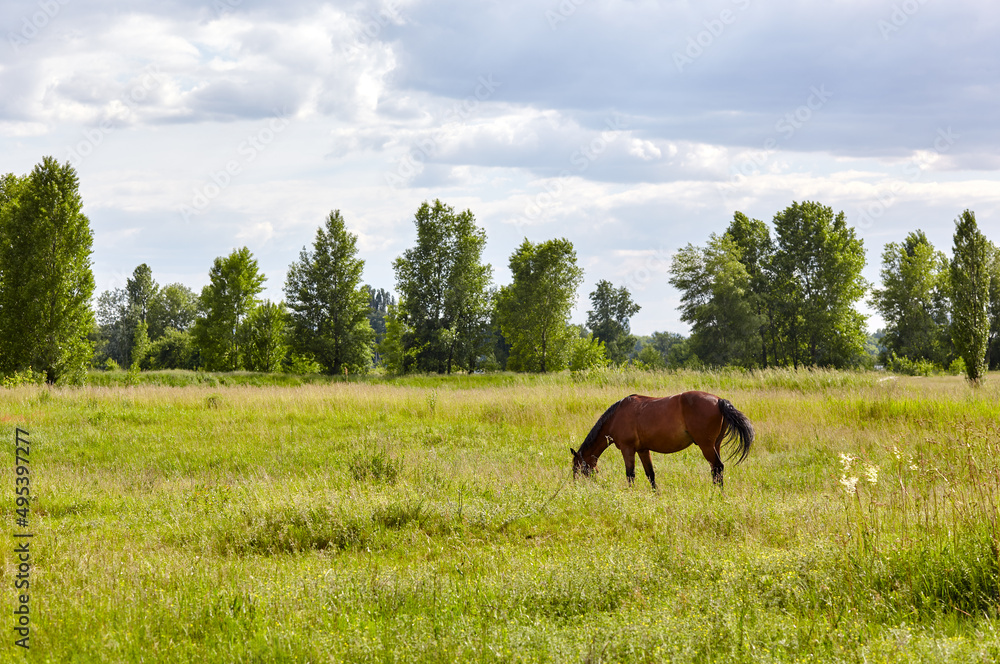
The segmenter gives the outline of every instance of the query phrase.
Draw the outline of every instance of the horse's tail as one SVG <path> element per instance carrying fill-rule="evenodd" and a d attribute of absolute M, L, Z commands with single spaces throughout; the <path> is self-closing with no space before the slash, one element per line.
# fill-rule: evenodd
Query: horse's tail
<path fill-rule="evenodd" d="M 744 460 L 748 454 L 754 439 L 754 431 L 753 426 L 749 419 L 726 399 L 719 399 L 718 406 L 724 422 L 722 433 L 724 444 L 734 446 L 727 460 L 731 460 L 738 455 L 737 465 Z"/>
<path fill-rule="evenodd" d="M 628 397 L 612 404 L 599 418 L 581 445 L 578 451 L 582 454 L 589 450 L 590 446 L 594 444 L 597 439 L 602 428 L 613 415 L 621 403 L 625 401 Z"/>

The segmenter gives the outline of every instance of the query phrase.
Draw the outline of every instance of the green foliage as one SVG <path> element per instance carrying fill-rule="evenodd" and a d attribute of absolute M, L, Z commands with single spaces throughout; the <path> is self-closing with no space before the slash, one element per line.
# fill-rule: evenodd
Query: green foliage
<path fill-rule="evenodd" d="M 229 256 L 216 258 L 209 273 L 210 283 L 203 288 L 199 301 L 200 315 L 193 327 L 193 337 L 207 370 L 231 371 L 243 369 L 245 365 L 245 350 L 240 346 L 244 336 L 242 328 L 247 318 L 258 304 L 257 296 L 262 290 L 266 277 L 260 273 L 258 264 L 246 246 L 232 252 Z"/>
<path fill-rule="evenodd" d="M 776 309 L 776 323 L 784 341 L 784 354 L 794 365 L 846 367 L 851 365 L 864 354 L 865 319 L 854 307 L 869 288 L 861 273 L 866 263 L 863 242 L 847 224 L 843 211 L 834 215 L 832 208 L 808 201 L 793 204 L 773 218 L 777 245 L 773 260 L 774 285 L 773 292 L 780 295 Z"/>
<path fill-rule="evenodd" d="M 0 387 L 7 388 L 14 388 L 29 385 L 44 385 L 46 376 L 42 373 L 29 369 L 21 371 L 17 371 L 0 377 Z"/>
<path fill-rule="evenodd" d="M 283 305 L 265 300 L 250 313 L 243 326 L 245 361 L 246 369 L 251 371 L 266 372 L 277 372 L 282 370 L 282 363 L 288 352 L 288 315 Z"/>
<path fill-rule="evenodd" d="M 569 315 L 575 300 L 577 290 L 583 278 L 583 270 L 577 266 L 576 254 L 570 241 L 563 238 L 534 244 L 526 239 L 510 258 L 510 268 L 513 278 L 512 283 L 501 288 L 497 297 L 497 310 L 498 320 L 503 336 L 511 345 L 507 368 L 517 371 L 559 371 L 566 366 L 570 344 L 574 336 L 568 324 Z"/>
<path fill-rule="evenodd" d="M 608 280 L 601 280 L 589 295 L 594 309 L 588 312 L 587 327 L 593 331 L 594 338 L 604 344 L 608 360 L 614 363 L 622 363 L 626 361 L 636 342 L 636 338 L 630 334 L 629 319 L 642 308 L 632 300 L 629 291 L 623 286 L 616 290 Z"/>
<path fill-rule="evenodd" d="M 948 373 L 952 375 L 965 375 L 967 372 L 967 368 L 964 359 L 959 357 L 952 361 L 947 370 Z"/>
<path fill-rule="evenodd" d="M 893 351 L 887 361 L 887 369 L 894 373 L 915 376 L 930 376 L 940 372 L 942 367 L 931 361 L 924 359 L 913 360 L 907 357 L 899 357 Z"/>
<path fill-rule="evenodd" d="M 194 344 L 191 332 L 186 330 L 182 331 L 168 327 L 163 335 L 151 344 L 148 360 L 151 368 L 160 370 L 171 369 L 196 369 L 200 363 L 200 356 Z M 114 361 L 109 358 L 109 362 Z"/>
<path fill-rule="evenodd" d="M 747 284 L 746 303 L 756 316 L 759 339 L 752 344 L 758 346 L 754 355 L 760 355 L 755 364 L 763 368 L 779 363 L 775 322 L 776 310 L 781 294 L 773 290 L 777 277 L 773 273 L 773 263 L 775 247 L 766 224 L 762 221 L 749 218 L 738 210 L 724 235 L 736 246 L 740 262 L 746 271 L 748 279 Z M 752 352 L 752 345 L 748 344 L 747 352 Z M 743 364 L 751 364 L 745 360 Z"/>
<path fill-rule="evenodd" d="M 385 450 L 380 449 L 369 453 L 358 453 L 352 456 L 348 463 L 348 469 L 353 479 L 358 482 L 378 482 L 390 484 L 394 484 L 399 477 L 402 466 L 400 461 L 391 457 Z"/>
<path fill-rule="evenodd" d="M 319 228 L 311 251 L 303 247 L 298 261 L 290 265 L 285 285 L 287 304 L 291 311 L 292 343 L 297 353 L 309 355 L 321 364 L 325 373 L 339 375 L 345 368 L 352 372 L 366 371 L 371 365 L 375 334 L 369 322 L 369 290 L 360 282 L 365 262 L 357 257 L 357 236 L 349 232 L 338 209 L 328 215 L 324 225 Z"/>
<path fill-rule="evenodd" d="M 609 360 L 606 356 L 605 344 L 593 335 L 587 335 L 586 337 L 574 336 L 570 342 L 569 357 L 569 370 L 574 371 L 588 370 L 603 367 L 609 365 Z"/>
<path fill-rule="evenodd" d="M 675 254 L 672 261 L 670 283 L 681 291 L 681 319 L 693 324 L 689 345 L 690 351 L 710 366 L 753 363 L 755 355 L 754 343 L 762 320 L 755 312 L 747 296 L 750 282 L 746 269 L 740 261 L 739 248 L 726 236 L 717 236 L 713 234 L 706 249 L 689 245 Z"/>
<path fill-rule="evenodd" d="M 952 302 L 951 307 L 952 314 L 951 333 L 957 351 L 965 362 L 967 379 L 974 384 L 979 384 L 985 375 L 985 363 L 990 325 L 988 315 L 991 258 L 989 244 L 979 229 L 973 212 L 965 210 L 956 222 L 953 255 L 950 272 Z"/>
<path fill-rule="evenodd" d="M 948 262 L 942 253 L 935 250 L 921 230 L 909 234 L 903 243 L 888 243 L 883 252 L 881 276 L 882 288 L 872 289 L 872 303 L 886 322 L 885 334 L 882 340 L 886 354 L 893 354 L 913 360 L 924 360 L 945 365 L 950 351 L 947 303 Z"/>
<path fill-rule="evenodd" d="M 401 299 L 399 303 L 388 305 L 385 318 L 386 332 L 384 338 L 377 348 L 383 365 L 390 374 L 402 374 L 407 372 L 414 364 L 421 349 L 417 347 L 407 347 L 407 339 L 412 339 L 413 331 L 406 322 L 405 305 L 405 300 Z"/>
<path fill-rule="evenodd" d="M 147 330 L 147 324 L 144 320 L 140 320 L 136 325 L 134 329 L 131 356 L 131 362 L 130 369 L 138 370 L 146 365 L 147 358 L 150 354 L 152 349 Z"/>
<path fill-rule="evenodd" d="M 666 360 L 663 353 L 658 350 L 654 345 L 646 345 L 636 354 L 636 361 L 641 363 L 646 368 L 656 370 L 666 368 Z"/>
<path fill-rule="evenodd" d="M 491 265 L 482 263 L 482 254 L 486 241 L 485 231 L 476 225 L 474 216 L 470 210 L 457 213 L 449 206 L 436 199 L 433 206 L 425 201 L 414 216 L 417 233 L 416 245 L 403 253 L 393 264 L 400 301 L 399 315 L 405 322 L 408 330 L 403 342 L 407 350 L 416 350 L 415 365 L 418 370 L 450 374 L 453 366 L 474 370 L 476 360 L 492 343 L 489 331 Z"/>
<path fill-rule="evenodd" d="M 180 283 L 172 283 L 158 289 L 149 302 L 148 321 L 150 338 L 155 341 L 167 334 L 169 330 L 182 332 L 190 329 L 197 316 L 198 297 L 193 290 Z"/>
<path fill-rule="evenodd" d="M 0 178 L 0 375 L 32 370 L 44 373 L 48 382 L 74 383 L 82 379 L 93 354 L 93 345 L 88 336 L 95 323 L 90 301 L 94 288 L 91 260 L 93 238 L 88 219 L 83 213 L 77 173 L 68 163 L 62 164 L 46 156 L 27 176 L 19 177 L 9 174 Z"/>
<path fill-rule="evenodd" d="M 675 360 L 672 364 L 670 358 L 675 346 L 682 345 L 687 346 L 686 338 L 679 334 L 668 332 L 655 332 L 647 337 L 640 337 L 637 343 L 636 358 L 640 360 L 649 368 L 663 368 L 667 366 L 680 366 L 684 364 L 682 359 L 679 364 Z"/>
<path fill-rule="evenodd" d="M 148 316 L 151 304 L 159 292 L 159 287 L 153 278 L 151 268 L 144 263 L 136 267 L 131 278 L 126 280 L 126 290 L 128 297 L 129 307 L 137 321 L 148 324 Z"/>
<path fill-rule="evenodd" d="M 310 356 L 291 352 L 286 356 L 283 370 L 287 373 L 299 375 L 321 374 L 324 368 Z"/>
<path fill-rule="evenodd" d="M 388 307 L 396 304 L 396 301 L 389 291 L 382 289 L 375 289 L 370 286 L 366 285 L 364 287 L 368 294 L 369 298 L 369 303 L 368 316 L 369 322 L 375 334 L 375 344 L 376 346 L 382 342 L 386 332 L 386 327 L 385 318 L 388 313 Z"/>

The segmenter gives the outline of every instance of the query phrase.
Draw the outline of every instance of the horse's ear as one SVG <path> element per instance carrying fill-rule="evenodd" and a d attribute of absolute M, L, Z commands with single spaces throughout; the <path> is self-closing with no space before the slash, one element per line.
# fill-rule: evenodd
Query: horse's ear
<path fill-rule="evenodd" d="M 578 456 L 578 451 L 570 447 L 571 454 L 575 457 Z"/>

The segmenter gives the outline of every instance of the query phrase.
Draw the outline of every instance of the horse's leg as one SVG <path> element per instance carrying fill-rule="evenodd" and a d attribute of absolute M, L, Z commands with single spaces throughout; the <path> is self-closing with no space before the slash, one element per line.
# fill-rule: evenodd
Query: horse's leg
<path fill-rule="evenodd" d="M 704 456 L 711 466 L 712 478 L 713 484 L 717 484 L 721 489 L 723 486 L 723 477 L 724 465 L 720 457 L 718 446 L 709 444 L 705 445 L 699 443 L 699 446 L 702 451 Z"/>
<path fill-rule="evenodd" d="M 647 477 L 653 489 L 656 489 L 654 469 L 652 465 L 649 450 L 643 450 L 638 453 Z"/>
<path fill-rule="evenodd" d="M 630 486 L 634 485 L 635 473 L 635 449 L 631 446 L 622 446 L 621 449 L 625 465 L 626 473 L 626 477 Z"/>

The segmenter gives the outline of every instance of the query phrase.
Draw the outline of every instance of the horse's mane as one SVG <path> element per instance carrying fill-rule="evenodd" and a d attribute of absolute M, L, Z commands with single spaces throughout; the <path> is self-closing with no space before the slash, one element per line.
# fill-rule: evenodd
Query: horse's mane
<path fill-rule="evenodd" d="M 581 455 L 586 453 L 596 441 L 602 428 L 613 415 L 618 407 L 627 397 L 612 404 L 599 418 L 581 445 L 578 451 Z"/>

